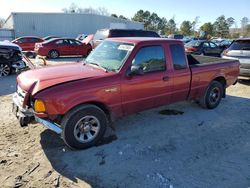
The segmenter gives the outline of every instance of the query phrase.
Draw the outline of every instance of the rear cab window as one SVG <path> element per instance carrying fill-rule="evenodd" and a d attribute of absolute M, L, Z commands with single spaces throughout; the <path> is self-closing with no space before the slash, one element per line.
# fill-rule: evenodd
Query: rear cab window
<path fill-rule="evenodd" d="M 133 60 L 132 61 L 132 65 L 141 65 L 144 73 L 148 73 L 158 71 L 165 71 L 166 69 L 166 63 L 165 59 L 164 50 L 163 46 L 159 45 L 155 45 L 151 46 L 146 46 L 139 49 L 136 54 Z"/>
<path fill-rule="evenodd" d="M 184 49 L 182 45 L 178 44 L 171 44 L 170 47 L 172 61 L 174 69 L 177 70 L 185 69 L 189 66 L 187 66 L 186 55 L 184 52 Z"/>

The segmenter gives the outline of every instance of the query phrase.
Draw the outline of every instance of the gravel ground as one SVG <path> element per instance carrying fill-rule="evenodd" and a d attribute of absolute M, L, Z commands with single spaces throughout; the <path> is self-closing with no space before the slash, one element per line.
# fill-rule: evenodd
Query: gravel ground
<path fill-rule="evenodd" d="M 227 91 L 227 96 L 215 110 L 204 110 L 194 103 L 183 102 L 150 110 L 121 119 L 114 123 L 115 130 L 108 132 L 102 144 L 86 150 L 78 151 L 73 151 L 66 147 L 58 135 L 38 124 L 34 124 L 24 128 L 19 127 L 18 123 L 11 111 L 11 96 L 15 89 L 15 83 L 16 75 L 0 78 L 0 183 L 1 187 L 90 187 L 121 188 L 125 187 L 184 188 L 204 188 L 208 187 L 219 188 L 250 188 L 250 80 L 242 80 L 237 85 L 230 87 Z"/>

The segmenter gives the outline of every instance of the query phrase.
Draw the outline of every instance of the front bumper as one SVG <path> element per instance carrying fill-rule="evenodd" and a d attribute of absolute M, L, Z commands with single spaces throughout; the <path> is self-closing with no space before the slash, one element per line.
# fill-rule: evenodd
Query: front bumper
<path fill-rule="evenodd" d="M 23 108 L 21 103 L 22 103 L 18 94 L 19 93 L 15 93 L 12 98 L 13 102 L 12 111 L 19 121 L 21 127 L 27 126 L 30 123 L 34 122 L 34 120 L 39 123 L 43 124 L 46 127 L 58 134 L 61 134 L 62 130 L 62 128 L 57 124 L 48 120 L 43 119 L 38 117 L 34 115 L 34 112 L 29 109 L 25 108 Z"/>
<path fill-rule="evenodd" d="M 21 127 L 22 125 L 22 127 L 26 126 L 34 120 L 34 116 L 32 112 L 27 108 L 23 108 L 22 105 L 20 98 L 21 97 L 17 94 L 19 93 L 15 93 L 12 98 L 13 103 L 12 104 L 12 111 L 13 113 L 19 121 Z"/>
<path fill-rule="evenodd" d="M 32 112 L 27 108 L 23 108 L 21 102 L 23 101 L 21 101 L 19 96 L 18 93 L 14 93 L 13 98 L 12 96 L 13 105 L 12 112 L 17 116 L 21 116 L 32 117 L 34 116 Z"/>

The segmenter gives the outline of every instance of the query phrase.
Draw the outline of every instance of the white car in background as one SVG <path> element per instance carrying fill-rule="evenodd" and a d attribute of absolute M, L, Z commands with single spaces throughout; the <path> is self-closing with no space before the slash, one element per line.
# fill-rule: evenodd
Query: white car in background
<path fill-rule="evenodd" d="M 234 41 L 233 42 L 229 47 L 229 48 L 224 51 L 222 55 L 222 58 L 229 59 L 236 59 L 240 61 L 240 76 L 247 77 L 249 77 L 250 79 L 250 38 L 242 38 Z"/>

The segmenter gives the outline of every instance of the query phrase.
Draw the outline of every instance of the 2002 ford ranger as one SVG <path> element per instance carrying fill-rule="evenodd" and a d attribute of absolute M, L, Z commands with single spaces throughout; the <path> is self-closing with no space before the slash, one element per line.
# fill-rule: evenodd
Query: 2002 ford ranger
<path fill-rule="evenodd" d="M 189 55 L 185 54 L 183 43 L 177 40 L 149 38 L 110 38 L 101 43 L 82 63 L 75 63 L 31 70 L 24 72 L 17 77 L 17 90 L 13 97 L 13 111 L 18 118 L 22 126 L 29 124 L 33 119 L 59 134 L 70 148 L 83 149 L 97 144 L 103 136 L 108 125 L 116 118 L 121 117 L 155 107 L 185 100 L 194 100 L 200 103 L 204 107 L 211 109 L 217 107 L 221 100 L 225 95 L 226 88 L 232 84 L 236 83 L 239 72 L 239 62 L 236 60 L 228 60 L 212 57 Z"/>

